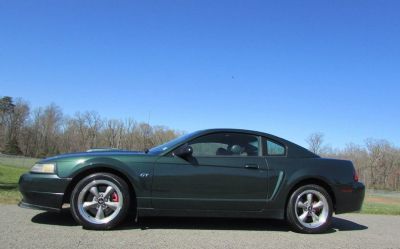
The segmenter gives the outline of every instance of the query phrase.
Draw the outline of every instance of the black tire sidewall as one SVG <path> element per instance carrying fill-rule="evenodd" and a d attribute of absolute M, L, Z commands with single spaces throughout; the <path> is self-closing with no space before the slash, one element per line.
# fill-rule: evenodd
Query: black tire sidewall
<path fill-rule="evenodd" d="M 129 189 L 127 183 L 119 177 L 113 174 L 107 173 L 96 173 L 88 176 L 79 181 L 75 187 L 72 193 L 70 202 L 71 210 L 72 215 L 77 222 L 82 225 L 84 229 L 103 230 L 111 229 L 119 224 L 124 221 L 130 207 L 130 198 Z M 98 224 L 92 223 L 88 221 L 79 213 L 78 208 L 78 196 L 82 189 L 93 180 L 107 180 L 115 184 L 121 190 L 123 197 L 123 203 L 122 207 L 120 211 L 116 217 L 110 221 L 104 224 Z"/>
<path fill-rule="evenodd" d="M 298 188 L 292 193 L 288 202 L 286 211 L 287 215 L 287 220 L 294 230 L 297 232 L 313 234 L 326 232 L 331 226 L 333 210 L 333 206 L 331 197 L 327 191 L 322 187 L 318 185 L 311 184 L 309 185 L 305 185 Z M 314 190 L 320 192 L 327 200 L 329 208 L 328 216 L 326 222 L 322 225 L 316 228 L 309 228 L 302 225 L 298 220 L 296 216 L 295 202 L 299 194 L 308 190 Z"/>

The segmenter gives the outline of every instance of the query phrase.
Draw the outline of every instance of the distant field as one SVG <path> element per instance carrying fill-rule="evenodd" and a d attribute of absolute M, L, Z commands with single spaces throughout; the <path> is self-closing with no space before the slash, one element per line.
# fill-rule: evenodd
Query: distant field
<path fill-rule="evenodd" d="M 17 167 L 22 168 L 29 168 L 33 166 L 36 162 L 40 160 L 41 159 L 35 158 L 24 157 L 16 156 L 10 156 L 2 154 L 0 154 L 0 165 L 4 165 Z"/>
<path fill-rule="evenodd" d="M 0 154 L 0 203 L 14 204 L 18 203 L 21 197 L 18 191 L 18 180 L 20 175 L 28 171 L 34 163 L 40 159 L 33 158 L 17 157 L 5 156 Z M 381 214 L 400 215 L 400 192 L 375 191 L 369 190 L 371 191 L 367 191 L 363 207 L 361 213 L 370 214 Z"/>

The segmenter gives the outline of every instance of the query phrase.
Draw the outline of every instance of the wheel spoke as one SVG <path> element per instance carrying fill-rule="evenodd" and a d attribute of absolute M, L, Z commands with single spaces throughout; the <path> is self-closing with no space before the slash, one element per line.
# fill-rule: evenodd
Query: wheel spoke
<path fill-rule="evenodd" d="M 99 193 L 97 187 L 96 186 L 92 186 L 94 187 L 90 188 L 90 193 L 92 193 L 95 197 L 99 197 Z"/>
<path fill-rule="evenodd" d="M 84 209 L 88 209 L 91 208 L 96 207 L 97 203 L 98 202 L 93 202 L 95 201 L 91 202 L 85 202 L 83 203 L 83 207 Z"/>
<path fill-rule="evenodd" d="M 306 208 L 306 206 L 303 202 L 299 201 L 297 205 L 298 208 L 302 208 L 302 209 Z"/>
<path fill-rule="evenodd" d="M 96 219 L 103 219 L 104 217 L 104 212 L 102 206 L 100 205 L 97 211 L 96 215 Z"/>
<path fill-rule="evenodd" d="M 307 195 L 307 201 L 310 206 L 312 203 L 312 194 L 310 193 L 308 194 Z"/>
<path fill-rule="evenodd" d="M 312 205 L 314 206 L 311 206 L 315 209 L 322 209 L 324 205 L 325 204 L 321 201 L 318 202 Z"/>
<path fill-rule="evenodd" d="M 106 205 L 113 210 L 116 210 L 118 207 L 119 203 L 117 202 L 105 202 Z"/>
<path fill-rule="evenodd" d="M 114 190 L 112 186 L 108 186 L 106 189 L 106 191 L 104 193 L 104 198 L 108 198 L 109 196 Z"/>
<path fill-rule="evenodd" d="M 311 215 L 313 222 L 318 222 L 319 221 L 319 217 L 313 212 L 312 211 Z"/>
<path fill-rule="evenodd" d="M 300 220 L 304 221 L 306 218 L 308 214 L 307 212 L 303 212 L 299 217 Z"/>

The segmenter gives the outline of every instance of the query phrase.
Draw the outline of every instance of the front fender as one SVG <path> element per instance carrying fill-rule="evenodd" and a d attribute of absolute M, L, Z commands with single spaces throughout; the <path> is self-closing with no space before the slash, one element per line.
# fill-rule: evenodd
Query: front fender
<path fill-rule="evenodd" d="M 136 197 L 149 197 L 151 194 L 151 190 L 152 178 L 141 178 L 140 175 L 141 173 L 145 172 L 152 176 L 152 168 L 150 164 L 138 162 L 136 163 L 129 163 L 113 158 L 101 157 L 98 157 L 85 160 L 78 160 L 74 166 L 70 167 L 65 167 L 61 170 L 59 170 L 59 176 L 66 178 L 72 178 L 72 182 L 75 182 L 74 179 L 79 179 L 84 176 L 91 173 L 104 171 L 110 173 L 114 172 L 121 175 L 129 181 L 128 183 L 132 186 L 135 192 Z"/>

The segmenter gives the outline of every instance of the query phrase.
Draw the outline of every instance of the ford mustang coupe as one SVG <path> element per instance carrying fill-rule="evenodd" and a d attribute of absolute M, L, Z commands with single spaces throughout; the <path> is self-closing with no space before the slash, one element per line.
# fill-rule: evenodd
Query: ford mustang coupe
<path fill-rule="evenodd" d="M 343 160 L 324 159 L 297 145 L 284 139 L 261 132 L 233 129 L 209 129 L 188 134 L 143 152 L 109 150 L 60 155 L 42 160 L 33 166 L 30 172 L 20 177 L 19 188 L 23 196 L 20 206 L 51 211 L 60 211 L 63 204 L 69 203 L 72 214 L 76 221 L 88 229 L 111 229 L 121 223 L 128 215 L 134 218 L 146 216 L 187 216 L 267 218 L 286 219 L 295 231 L 306 233 L 319 233 L 330 229 L 333 211 L 337 214 L 360 210 L 364 198 L 365 186 L 359 182 L 352 162 Z"/>

